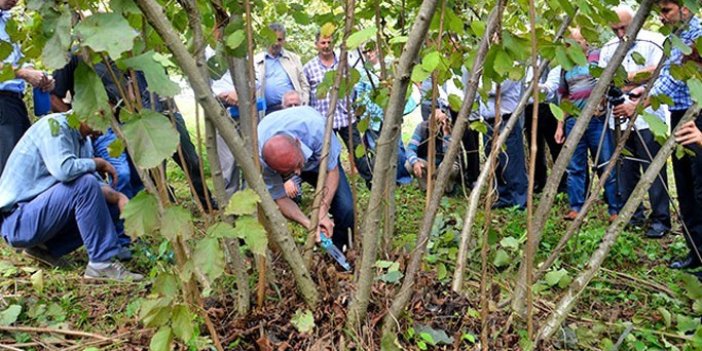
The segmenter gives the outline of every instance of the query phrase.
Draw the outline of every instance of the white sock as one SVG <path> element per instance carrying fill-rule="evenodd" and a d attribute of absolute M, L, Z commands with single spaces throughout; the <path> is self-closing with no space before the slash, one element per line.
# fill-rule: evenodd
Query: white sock
<path fill-rule="evenodd" d="M 94 269 L 100 270 L 108 268 L 110 266 L 110 262 L 90 262 L 89 261 L 88 266 Z"/>

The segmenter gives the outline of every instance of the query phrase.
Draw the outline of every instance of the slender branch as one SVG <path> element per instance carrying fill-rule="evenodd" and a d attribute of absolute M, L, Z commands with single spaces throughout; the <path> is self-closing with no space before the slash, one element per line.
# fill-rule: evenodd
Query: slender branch
<path fill-rule="evenodd" d="M 47 333 L 67 335 L 81 337 L 86 337 L 106 341 L 113 340 L 112 338 L 97 334 L 79 331 L 69 330 L 64 329 L 46 328 L 33 327 L 15 326 L 0 326 L 0 331 L 9 332 L 15 332 L 38 333 Z"/>
<path fill-rule="evenodd" d="M 426 202 L 425 206 L 428 207 L 431 199 L 434 186 L 434 173 L 436 166 L 436 144 L 437 126 L 436 115 L 438 88 L 438 67 L 431 75 L 432 94 L 431 101 L 431 109 L 428 124 L 428 151 L 427 164 L 426 187 Z M 443 33 L 446 8 L 446 0 L 442 0 L 441 12 L 440 15 L 438 36 L 436 40 L 436 51 L 441 52 L 442 37 Z"/>

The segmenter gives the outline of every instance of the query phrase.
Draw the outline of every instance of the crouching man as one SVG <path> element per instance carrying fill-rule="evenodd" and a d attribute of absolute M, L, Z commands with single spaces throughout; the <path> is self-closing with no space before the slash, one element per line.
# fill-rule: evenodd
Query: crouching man
<path fill-rule="evenodd" d="M 85 278 L 92 279 L 128 280 L 137 281 L 143 279 L 142 275 L 130 272 L 114 259 L 119 250 L 116 232 L 109 206 L 117 206 L 120 212 L 129 200 L 125 195 L 115 191 L 107 184 L 100 182 L 99 175 L 112 177 L 112 184 L 117 184 L 117 172 L 105 159 L 93 157 L 93 150 L 89 138 L 101 134 L 82 123 L 78 129 L 70 127 L 64 114 L 54 114 L 42 118 L 27 131 L 13 150 L 0 180 L 0 234 L 9 245 L 24 249 L 25 254 L 51 266 L 59 265 L 61 257 L 84 245 L 90 259 L 85 271 Z"/>
<path fill-rule="evenodd" d="M 320 113 L 311 107 L 303 106 L 276 111 L 266 116 L 258 125 L 258 143 L 263 169 L 263 177 L 271 195 L 286 218 L 296 221 L 306 228 L 310 228 L 311 222 L 310 218 L 302 212 L 298 205 L 286 195 L 283 179 L 287 179 L 292 175 L 298 175 L 304 181 L 315 186 L 317 179 L 322 156 L 325 126 L 325 120 Z M 349 242 L 349 236 L 354 227 L 354 216 L 351 190 L 344 172 L 339 162 L 341 147 L 336 137 L 332 137 L 327 166 L 328 174 L 324 185 L 322 202 L 319 211 L 319 232 L 324 232 L 331 236 L 333 243 L 340 249 Z M 333 215 L 333 220 L 329 218 L 329 214 Z"/>

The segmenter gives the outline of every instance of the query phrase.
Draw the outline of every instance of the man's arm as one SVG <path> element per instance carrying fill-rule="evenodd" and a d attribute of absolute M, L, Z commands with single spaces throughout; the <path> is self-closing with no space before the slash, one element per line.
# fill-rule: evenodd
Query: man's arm
<path fill-rule="evenodd" d="M 339 166 L 337 165 L 336 167 L 329 171 L 325 180 L 322 202 L 320 206 L 319 214 L 320 218 L 326 217 L 339 184 Z"/>
<path fill-rule="evenodd" d="M 286 196 L 275 200 L 281 212 L 285 217 L 298 223 L 304 227 L 309 229 L 311 222 L 309 218 L 304 214 L 296 203 L 292 200 Z"/>

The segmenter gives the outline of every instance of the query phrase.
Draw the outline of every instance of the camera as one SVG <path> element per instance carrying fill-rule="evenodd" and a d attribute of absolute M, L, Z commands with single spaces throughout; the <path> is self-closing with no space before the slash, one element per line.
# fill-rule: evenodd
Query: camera
<path fill-rule="evenodd" d="M 620 105 L 625 102 L 626 99 L 624 94 L 622 90 L 619 88 L 615 86 L 610 86 L 610 87 L 607 93 L 607 100 L 613 108 Z"/>

